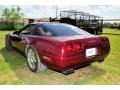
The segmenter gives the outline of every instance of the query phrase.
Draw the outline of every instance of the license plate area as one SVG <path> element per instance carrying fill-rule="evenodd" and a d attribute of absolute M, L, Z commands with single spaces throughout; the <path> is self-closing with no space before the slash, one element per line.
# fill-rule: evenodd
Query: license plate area
<path fill-rule="evenodd" d="M 86 49 L 86 57 L 91 57 L 96 55 L 97 53 L 97 49 L 95 48 L 88 48 L 90 49 Z"/>

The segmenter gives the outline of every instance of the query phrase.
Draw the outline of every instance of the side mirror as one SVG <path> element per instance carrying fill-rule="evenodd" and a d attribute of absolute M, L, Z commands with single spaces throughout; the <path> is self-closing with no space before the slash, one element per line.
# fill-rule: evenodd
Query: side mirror
<path fill-rule="evenodd" d="M 48 32 L 47 31 L 46 36 L 52 36 L 54 35 L 50 32 Z"/>
<path fill-rule="evenodd" d="M 13 32 L 13 34 L 15 34 L 19 35 L 20 31 L 17 31 Z"/>

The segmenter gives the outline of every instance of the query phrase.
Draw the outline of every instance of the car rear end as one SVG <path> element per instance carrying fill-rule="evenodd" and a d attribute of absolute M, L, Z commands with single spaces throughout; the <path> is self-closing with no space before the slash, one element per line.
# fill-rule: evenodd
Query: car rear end
<path fill-rule="evenodd" d="M 62 61 L 60 65 L 62 66 L 60 67 L 66 67 L 66 68 L 71 66 L 71 68 L 74 67 L 78 66 L 77 65 L 79 66 L 81 64 L 91 63 L 96 61 L 99 62 L 103 61 L 104 59 L 108 54 L 110 50 L 110 47 L 108 39 L 105 37 L 100 37 L 102 38 L 96 37 L 92 38 L 88 38 L 77 40 L 66 42 L 65 46 L 63 48 L 63 59 L 60 61 Z"/>
<path fill-rule="evenodd" d="M 110 50 L 110 45 L 109 41 L 107 37 L 102 37 L 93 35 L 88 33 L 83 30 L 73 26 L 66 24 L 54 24 L 50 25 L 45 25 L 53 35 L 52 37 L 49 37 L 50 42 L 55 42 L 51 44 L 46 43 L 48 44 L 45 45 L 49 45 L 46 52 L 50 53 L 43 58 L 46 59 L 45 63 L 52 68 L 61 71 L 73 71 L 75 67 L 76 68 L 80 66 L 85 64 L 89 64 L 93 62 L 100 62 L 104 61 L 104 59 L 108 54 Z M 52 49 L 49 48 L 51 47 Z"/>
<path fill-rule="evenodd" d="M 50 56 L 49 55 L 49 59 L 47 63 L 55 69 L 61 71 L 72 70 L 80 66 L 85 66 L 83 65 L 89 64 L 95 62 L 100 62 L 104 61 L 104 59 L 108 54 L 110 50 L 110 45 L 109 41 L 107 37 L 90 36 L 86 36 L 84 34 L 81 38 L 81 36 L 70 36 L 66 38 L 67 37 L 62 37 L 54 38 L 60 42 L 64 42 L 62 43 L 57 46 L 56 47 L 55 51 L 53 49 L 53 53 L 56 52 L 56 56 L 52 56 L 53 54 Z M 49 61 L 50 59 L 50 63 Z"/>

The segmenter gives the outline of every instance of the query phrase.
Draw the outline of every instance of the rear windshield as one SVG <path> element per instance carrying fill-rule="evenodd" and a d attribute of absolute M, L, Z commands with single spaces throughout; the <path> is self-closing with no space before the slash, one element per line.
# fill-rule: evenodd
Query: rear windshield
<path fill-rule="evenodd" d="M 44 24 L 44 27 L 51 33 L 52 33 L 53 36 L 65 36 L 78 35 L 92 35 L 87 32 L 81 29 L 71 25 L 67 24 Z"/>

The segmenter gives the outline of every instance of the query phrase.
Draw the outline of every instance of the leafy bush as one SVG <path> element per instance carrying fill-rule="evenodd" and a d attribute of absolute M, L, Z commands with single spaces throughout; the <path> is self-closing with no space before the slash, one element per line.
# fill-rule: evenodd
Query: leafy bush
<path fill-rule="evenodd" d="M 0 30 L 17 30 L 21 29 L 23 25 L 19 23 L 1 23 L 0 26 Z"/>
<path fill-rule="evenodd" d="M 22 24 L 18 23 L 22 17 L 24 15 L 21 13 L 21 9 L 18 5 L 17 7 L 9 8 L 4 8 L 3 13 L 2 11 L 3 20 L 0 24 L 0 30 L 16 30 L 20 29 Z"/>

